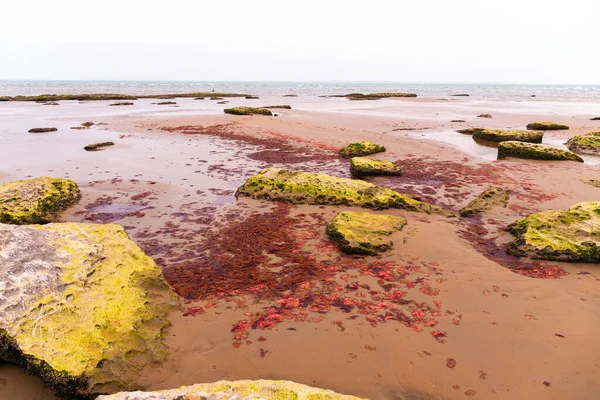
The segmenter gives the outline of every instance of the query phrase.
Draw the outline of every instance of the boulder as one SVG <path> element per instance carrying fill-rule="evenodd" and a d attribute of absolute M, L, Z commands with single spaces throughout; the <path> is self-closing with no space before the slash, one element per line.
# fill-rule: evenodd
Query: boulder
<path fill-rule="evenodd" d="M 398 176 L 402 175 L 402 168 L 389 161 L 375 160 L 363 157 L 353 157 L 351 160 L 350 171 L 352 176 L 357 178 L 359 177 L 368 176 L 383 175 Z"/>
<path fill-rule="evenodd" d="M 54 127 L 50 127 L 46 128 L 33 128 L 28 131 L 30 133 L 44 133 L 57 131 L 58 129 Z"/>
<path fill-rule="evenodd" d="M 58 214 L 79 201 L 81 196 L 78 186 L 74 181 L 61 178 L 42 177 L 38 178 L 15 181 L 0 185 L 0 223 L 17 224 L 36 224 L 47 223 L 55 220 Z"/>
<path fill-rule="evenodd" d="M 438 213 L 446 215 L 453 215 L 447 210 L 416 200 L 387 188 L 377 186 L 361 180 L 334 177 L 328 175 L 286 170 L 277 168 L 266 168 L 246 181 L 236 192 L 236 197 L 240 196 L 277 201 L 284 201 L 296 204 L 335 205 L 358 206 L 373 209 L 397 208 L 428 213 Z"/>
<path fill-rule="evenodd" d="M 544 131 L 549 130 L 568 130 L 570 126 L 555 123 L 551 122 L 535 122 L 528 124 L 526 127 L 527 130 L 540 130 Z"/>
<path fill-rule="evenodd" d="M 583 135 L 578 135 L 573 137 L 566 142 L 566 146 L 572 151 L 576 153 L 583 154 L 600 155 L 600 132 L 590 132 Z"/>
<path fill-rule="evenodd" d="M 593 263 L 600 263 L 600 202 L 586 202 L 575 204 L 566 211 L 558 210 L 551 210 L 533 214 L 519 220 L 508 226 L 507 230 L 517 237 L 509 246 L 508 253 L 516 256 L 548 260 Z"/>
<path fill-rule="evenodd" d="M 177 389 L 148 392 L 126 392 L 105 396 L 100 396 L 96 400 L 173 400 L 177 399 L 186 400 L 198 400 L 202 399 L 213 400 L 328 400 L 362 400 L 356 397 L 338 394 L 329 390 L 319 389 L 288 381 L 278 381 L 260 380 L 254 381 L 247 380 L 243 381 L 221 381 L 210 384 L 199 384 L 191 386 L 184 386 Z"/>
<path fill-rule="evenodd" d="M 527 143 L 515 141 L 507 141 L 498 144 L 498 159 L 502 159 L 507 157 L 511 157 L 527 159 L 550 160 L 563 160 L 583 162 L 583 159 L 571 151 L 555 148 L 547 145 Z"/>
<path fill-rule="evenodd" d="M 510 130 L 499 130 L 477 129 L 472 136 L 475 141 L 495 142 L 497 143 L 507 141 L 516 141 L 532 143 L 541 143 L 543 138 L 544 133 L 536 131 Z"/>
<path fill-rule="evenodd" d="M 489 114 L 481 114 L 476 117 L 483 118 L 491 118 L 493 117 Z"/>
<path fill-rule="evenodd" d="M 376 144 L 370 141 L 363 141 L 359 142 L 353 143 L 342 148 L 339 152 L 339 155 L 344 158 L 358 157 L 387 151 L 384 146 Z"/>
<path fill-rule="evenodd" d="M 373 255 L 392 249 L 393 244 L 389 237 L 393 232 L 402 229 L 407 223 L 405 219 L 397 216 L 364 212 L 341 212 L 327 225 L 326 232 L 330 239 L 338 244 L 340 249 L 350 254 Z"/>
<path fill-rule="evenodd" d="M 510 191 L 499 188 L 489 187 L 475 199 L 460 211 L 461 215 L 467 217 L 476 215 L 490 210 L 495 206 L 501 206 L 506 207 L 509 197 Z"/>
<path fill-rule="evenodd" d="M 101 150 L 101 148 L 115 145 L 115 143 L 113 142 L 98 142 L 100 143 L 91 144 L 84 147 L 84 150 L 89 151 L 96 151 Z"/>
<path fill-rule="evenodd" d="M 272 112 L 265 108 L 261 108 L 247 107 L 242 106 L 238 107 L 230 108 L 223 111 L 228 114 L 239 115 L 252 115 L 256 114 L 261 115 L 272 116 Z"/>
<path fill-rule="evenodd" d="M 60 395 L 70 398 L 81 395 L 111 391 L 137 389 L 136 379 L 143 366 L 164 360 L 166 349 L 162 341 L 164 329 L 168 326 L 167 313 L 177 307 L 177 296 L 163 278 L 162 271 L 127 235 L 121 226 L 71 223 L 21 226 L 0 224 L 0 359 L 16 364 L 39 376 Z"/>

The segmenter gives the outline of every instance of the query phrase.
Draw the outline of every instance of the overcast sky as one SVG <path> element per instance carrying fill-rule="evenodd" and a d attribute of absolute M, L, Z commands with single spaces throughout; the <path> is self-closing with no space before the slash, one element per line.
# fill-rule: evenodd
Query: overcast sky
<path fill-rule="evenodd" d="M 0 0 L 0 79 L 121 80 L 239 80 L 452 82 L 600 84 L 600 0 L 451 0 L 372 0 L 368 1 L 332 0 L 219 0 Z"/>

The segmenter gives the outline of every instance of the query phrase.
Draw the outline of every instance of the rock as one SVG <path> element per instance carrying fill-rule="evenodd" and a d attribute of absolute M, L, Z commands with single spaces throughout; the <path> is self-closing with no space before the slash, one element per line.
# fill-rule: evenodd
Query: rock
<path fill-rule="evenodd" d="M 203 399 L 210 400 L 334 400 L 362 400 L 356 397 L 338 394 L 332 391 L 314 388 L 288 381 L 276 381 L 262 380 L 252 381 L 247 380 L 243 381 L 221 381 L 210 384 L 199 384 L 191 386 L 184 386 L 176 389 L 153 392 L 127 392 L 98 397 L 97 400 L 199 400 Z"/>
<path fill-rule="evenodd" d="M 166 349 L 162 342 L 163 330 L 168 326 L 167 313 L 177 307 L 177 296 L 163 278 L 161 269 L 130 240 L 121 226 L 71 223 L 26 226 L 0 225 L 0 305 L 0 359 L 16 364 L 39 376 L 61 396 L 72 398 L 79 395 L 137 389 L 136 380 L 141 369 L 151 363 L 164 361 Z"/>
<path fill-rule="evenodd" d="M 345 95 L 339 96 L 329 96 L 332 97 L 345 97 L 351 100 L 377 100 L 385 98 L 414 98 L 418 96 L 413 93 L 373 93 L 369 94 L 353 93 Z"/>
<path fill-rule="evenodd" d="M 177 102 L 171 101 L 164 101 L 166 102 L 161 102 L 155 103 L 158 105 L 173 105 L 177 104 Z"/>
<path fill-rule="evenodd" d="M 245 96 L 245 99 L 259 99 L 259 97 L 255 96 Z"/>
<path fill-rule="evenodd" d="M 55 102 L 46 102 L 42 103 L 42 105 L 59 105 L 59 103 Z"/>
<path fill-rule="evenodd" d="M 449 211 L 436 206 L 421 202 L 387 188 L 377 186 L 361 180 L 334 177 L 328 175 L 286 170 L 277 168 L 266 168 L 246 181 L 236 192 L 236 197 L 241 196 L 278 201 L 285 201 L 296 204 L 335 205 L 357 206 L 374 209 L 397 208 L 428 213 L 439 213 L 445 215 L 453 215 Z"/>
<path fill-rule="evenodd" d="M 600 188 L 600 180 L 592 179 L 584 181 L 584 183 L 588 184 L 592 186 Z"/>
<path fill-rule="evenodd" d="M 491 118 L 493 117 L 489 114 L 481 114 L 476 117 L 483 118 Z"/>
<path fill-rule="evenodd" d="M 465 129 L 457 130 L 456 132 L 463 134 L 473 135 L 474 134 L 483 131 L 485 131 L 485 129 L 481 128 L 469 128 Z"/>
<path fill-rule="evenodd" d="M 460 119 L 458 120 L 452 120 L 449 122 L 454 123 L 463 123 L 467 121 Z"/>
<path fill-rule="evenodd" d="M 257 114 L 261 115 L 272 116 L 272 112 L 269 110 L 265 108 L 258 108 L 248 107 L 240 106 L 242 107 L 237 107 L 226 109 L 223 111 L 228 114 L 239 115 L 252 115 Z"/>
<path fill-rule="evenodd" d="M 272 105 L 270 106 L 266 106 L 262 108 L 273 109 L 291 109 L 293 108 L 289 105 Z"/>
<path fill-rule="evenodd" d="M 460 211 L 461 215 L 465 217 L 473 216 L 490 210 L 495 206 L 501 206 L 505 207 L 509 199 L 509 195 L 510 191 L 498 188 L 489 187 L 475 199 Z"/>
<path fill-rule="evenodd" d="M 566 146 L 572 151 L 576 153 L 583 154 L 600 155 L 600 132 L 590 132 L 584 135 L 578 135 L 573 137 L 566 142 Z"/>
<path fill-rule="evenodd" d="M 101 142 L 99 143 L 91 144 L 84 147 L 84 150 L 89 151 L 97 151 L 104 147 L 112 146 L 116 144 L 113 142 Z"/>
<path fill-rule="evenodd" d="M 225 104 L 229 103 L 229 101 L 218 101 L 217 104 Z"/>
<path fill-rule="evenodd" d="M 326 232 L 330 239 L 338 244 L 339 248 L 349 254 L 374 255 L 391 249 L 393 245 L 392 241 L 388 237 L 395 231 L 401 230 L 407 223 L 404 218 L 391 215 L 377 214 L 365 212 L 348 212 L 340 212 L 327 226 Z"/>
<path fill-rule="evenodd" d="M 352 177 L 357 177 L 381 175 L 399 176 L 402 175 L 402 169 L 393 163 L 388 161 L 378 160 L 374 160 L 363 157 L 353 157 L 351 160 L 350 170 Z"/>
<path fill-rule="evenodd" d="M 570 151 L 560 149 L 545 145 L 520 142 L 516 141 L 507 141 L 498 144 L 498 159 L 502 159 L 507 157 L 511 157 L 527 159 L 550 160 L 567 160 L 571 161 L 584 162 L 582 158 Z"/>
<path fill-rule="evenodd" d="M 204 97 L 198 97 L 194 98 L 194 100 L 203 100 L 206 98 Z"/>
<path fill-rule="evenodd" d="M 116 102 L 118 103 L 113 103 L 109 105 L 111 106 L 127 106 L 134 105 L 134 103 L 132 102 Z"/>
<path fill-rule="evenodd" d="M 458 94 L 453 94 L 449 96 L 460 97 L 469 97 L 470 95 L 465 93 L 462 93 Z"/>
<path fill-rule="evenodd" d="M 600 121 L 600 117 L 594 117 L 589 120 L 593 121 Z"/>
<path fill-rule="evenodd" d="M 16 181 L 0 185 L 0 223 L 17 224 L 41 224 L 51 222 L 63 211 L 80 200 L 81 196 L 78 186 L 74 181 L 61 178 L 41 177 L 37 178 Z"/>
<path fill-rule="evenodd" d="M 81 126 L 86 128 L 90 128 L 90 127 L 95 125 L 95 123 L 90 121 L 87 121 L 83 123 L 82 122 Z"/>
<path fill-rule="evenodd" d="M 362 141 L 360 142 L 353 143 L 339 150 L 339 154 L 341 157 L 346 158 L 358 157 L 387 151 L 384 146 L 376 144 L 370 141 Z"/>
<path fill-rule="evenodd" d="M 479 129 L 473 133 L 473 140 L 478 141 L 494 142 L 497 143 L 507 141 L 516 141 L 532 143 L 541 143 L 543 138 L 544 133 L 537 131 L 509 130 L 499 130 Z"/>
<path fill-rule="evenodd" d="M 222 97 L 213 96 L 208 99 L 210 100 L 214 100 L 212 101 L 220 100 L 224 100 L 224 98 Z"/>
<path fill-rule="evenodd" d="M 527 125 L 526 128 L 529 130 L 540 130 L 544 131 L 549 130 L 568 130 L 570 126 L 555 123 L 551 122 L 535 122 Z"/>
<path fill-rule="evenodd" d="M 600 225 L 600 202 L 585 202 L 576 204 L 566 211 L 558 210 L 551 210 L 533 214 L 519 220 L 508 226 L 507 230 L 517 238 L 511 243 L 508 250 L 509 254 L 521 257 L 529 257 L 535 259 L 576 262 L 600 263 L 600 239 L 598 232 Z"/>
<path fill-rule="evenodd" d="M 50 127 L 48 128 L 33 128 L 28 131 L 30 133 L 41 133 L 54 132 L 58 130 L 58 129 L 54 127 Z"/>
<path fill-rule="evenodd" d="M 287 95 L 283 95 L 282 97 L 299 97 L 295 94 L 285 94 Z"/>

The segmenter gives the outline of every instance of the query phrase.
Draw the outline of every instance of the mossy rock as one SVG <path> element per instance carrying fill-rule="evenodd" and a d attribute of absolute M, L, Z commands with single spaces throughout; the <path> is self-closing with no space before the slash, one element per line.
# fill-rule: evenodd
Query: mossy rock
<path fill-rule="evenodd" d="M 547 145 L 527 143 L 515 141 L 507 141 L 498 144 L 498 159 L 502 159 L 507 157 L 511 157 L 527 159 L 548 160 L 560 160 L 584 162 L 582 158 L 570 151 L 556 148 Z"/>
<path fill-rule="evenodd" d="M 491 118 L 493 117 L 489 114 L 481 114 L 476 117 L 483 118 Z"/>
<path fill-rule="evenodd" d="M 418 96 L 413 93 L 405 93 L 387 92 L 385 93 L 373 93 L 367 94 L 357 93 L 353 93 L 341 96 L 341 97 L 345 97 L 351 100 L 377 100 L 385 98 L 414 98 Z"/>
<path fill-rule="evenodd" d="M 240 107 L 236 107 L 223 110 L 226 114 L 241 115 L 252 115 L 256 114 L 261 115 L 272 116 L 272 112 L 266 108 L 262 108 L 246 107 L 242 106 Z"/>
<path fill-rule="evenodd" d="M 572 151 L 576 153 L 583 154 L 600 155 L 600 132 L 590 132 L 583 135 L 578 135 L 573 137 L 566 142 L 566 146 Z"/>
<path fill-rule="evenodd" d="M 266 168 L 246 181 L 236 192 L 236 197 L 240 196 L 277 201 L 284 201 L 296 204 L 335 205 L 358 206 L 373 209 L 381 209 L 396 208 L 428 213 L 437 213 L 450 216 L 455 214 L 440 207 L 421 202 L 387 188 L 377 186 L 364 181 L 298 171 L 292 171 L 276 168 Z"/>
<path fill-rule="evenodd" d="M 344 158 L 348 158 L 357 157 L 368 155 L 386 151 L 386 149 L 383 145 L 379 145 L 374 143 L 370 141 L 362 141 L 347 145 L 339 151 L 339 155 Z"/>
<path fill-rule="evenodd" d="M 479 132 L 484 131 L 487 129 L 479 128 L 467 128 L 465 129 L 456 130 L 456 132 L 463 134 L 472 135 Z"/>
<path fill-rule="evenodd" d="M 100 143 L 96 143 L 88 145 L 84 147 L 84 150 L 89 151 L 97 151 L 102 149 L 104 147 L 113 146 L 116 144 L 113 142 L 98 142 Z"/>
<path fill-rule="evenodd" d="M 340 249 L 350 254 L 371 255 L 376 255 L 381 252 L 387 251 L 392 248 L 393 243 L 388 237 L 394 232 L 402 229 L 407 223 L 404 218 L 392 215 L 376 214 L 365 212 L 348 212 L 340 212 L 327 226 L 326 232 L 330 239 L 338 244 Z"/>
<path fill-rule="evenodd" d="M 549 130 L 568 130 L 569 126 L 561 124 L 559 124 L 551 122 L 535 122 L 527 125 L 526 128 L 529 130 L 540 130 L 544 131 Z"/>
<path fill-rule="evenodd" d="M 487 189 L 460 211 L 462 216 L 469 217 L 491 210 L 495 206 L 500 206 L 505 207 L 509 199 L 509 195 L 510 191 L 498 188 L 491 187 Z"/>
<path fill-rule="evenodd" d="M 507 230 L 517 237 L 510 245 L 508 253 L 520 257 L 560 261 L 594 263 L 600 263 L 600 202 L 583 202 L 570 207 L 567 211 L 553 210 L 533 214 L 519 220 L 508 226 Z"/>
<path fill-rule="evenodd" d="M 266 106 L 262 108 L 273 109 L 286 109 L 290 110 L 293 108 L 289 105 L 273 105 L 269 106 Z"/>
<path fill-rule="evenodd" d="M 55 220 L 58 214 L 79 201 L 81 196 L 78 186 L 74 181 L 61 178 L 41 177 L 37 178 L 15 181 L 0 185 L 0 223 L 17 224 L 43 224 Z"/>
<path fill-rule="evenodd" d="M 592 186 L 600 188 L 600 180 L 592 179 L 584 181 L 583 182 Z"/>
<path fill-rule="evenodd" d="M 71 223 L 21 226 L 0 224 L 0 284 L 3 288 L 0 305 L 0 359 L 16 364 L 39 376 L 61 396 L 72 398 L 76 396 L 138 388 L 136 381 L 142 368 L 152 363 L 165 361 L 166 349 L 162 341 L 164 330 L 168 325 L 167 314 L 178 306 L 177 296 L 164 279 L 161 269 L 129 238 L 121 226 Z"/>
<path fill-rule="evenodd" d="M 58 130 L 57 128 L 53 127 L 47 127 L 45 128 L 33 128 L 28 131 L 30 133 L 43 133 L 54 132 Z"/>
<path fill-rule="evenodd" d="M 374 160 L 363 157 L 353 157 L 351 160 L 350 169 L 351 175 L 357 178 L 367 176 L 387 175 L 392 176 L 398 176 L 402 175 L 402 168 L 391 162 L 382 160 Z"/>
<path fill-rule="evenodd" d="M 544 133 L 537 131 L 509 130 L 499 130 L 479 129 L 471 135 L 475 141 L 495 142 L 496 143 L 507 141 L 516 141 L 532 143 L 541 143 L 543 138 Z"/>
<path fill-rule="evenodd" d="M 135 104 L 132 102 L 116 102 L 118 103 L 113 103 L 108 106 L 130 106 Z"/>
<path fill-rule="evenodd" d="M 362 400 L 353 396 L 339 394 L 332 391 L 315 388 L 288 381 L 255 380 L 257 381 L 243 380 L 245 381 L 220 381 L 215 383 L 184 386 L 177 389 L 156 391 L 157 392 L 126 392 L 105 396 L 101 396 L 96 400 L 198 400 L 202 399 L 219 400 L 335 400 Z"/>

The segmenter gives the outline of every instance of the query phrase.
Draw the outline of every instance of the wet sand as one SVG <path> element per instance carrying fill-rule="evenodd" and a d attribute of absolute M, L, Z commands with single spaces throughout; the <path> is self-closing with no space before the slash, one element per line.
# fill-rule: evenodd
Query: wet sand
<path fill-rule="evenodd" d="M 36 104 L 0 105 L 2 152 L 0 178 L 4 181 L 48 174 L 73 178 L 82 190 L 82 201 L 63 215 L 64 220 L 122 224 L 131 236 L 162 267 L 166 277 L 182 297 L 182 311 L 170 316 L 173 324 L 165 338 L 171 350 L 167 363 L 141 372 L 139 385 L 153 390 L 224 379 L 286 379 L 373 399 L 546 398 L 589 399 L 600 393 L 598 351 L 595 336 L 600 325 L 598 265 L 532 262 L 510 258 L 503 251 L 512 236 L 501 229 L 523 215 L 547 209 L 564 209 L 578 202 L 598 200 L 599 189 L 582 182 L 599 176 L 593 156 L 584 163 L 517 160 L 494 161 L 493 150 L 463 141 L 472 138 L 453 132 L 464 127 L 522 128 L 529 122 L 546 119 L 572 126 L 570 131 L 548 132 L 543 141 L 557 145 L 577 133 L 600 129 L 600 121 L 590 121 L 600 104 L 418 99 L 365 102 L 303 97 L 252 100 L 234 99 L 228 105 L 292 104 L 293 110 L 276 110 L 278 117 L 237 117 L 220 114 L 222 107 L 211 101 L 176 100 L 181 107 L 158 108 L 141 100 L 128 110 L 116 111 L 102 102 L 45 107 Z M 385 145 L 388 151 L 375 157 L 399 163 L 405 170 L 403 177 L 378 177 L 371 181 L 457 211 L 491 184 L 512 190 L 508 208 L 495 209 L 480 219 L 449 219 L 398 210 L 384 212 L 406 217 L 408 225 L 394 236 L 395 249 L 380 257 L 350 257 L 339 252 L 327 239 L 323 225 L 344 207 L 288 206 L 234 197 L 234 191 L 245 179 L 268 165 L 348 177 L 348 161 L 337 158 L 335 150 L 347 143 L 366 138 Z M 95 153 L 84 152 L 84 144 L 113 139 L 117 145 Z M 36 126 L 57 126 L 60 131 L 33 136 L 25 131 Z M 85 131 L 67 129 L 88 120 L 108 123 Z M 491 113 L 492 119 L 476 118 L 480 113 Z"/>

